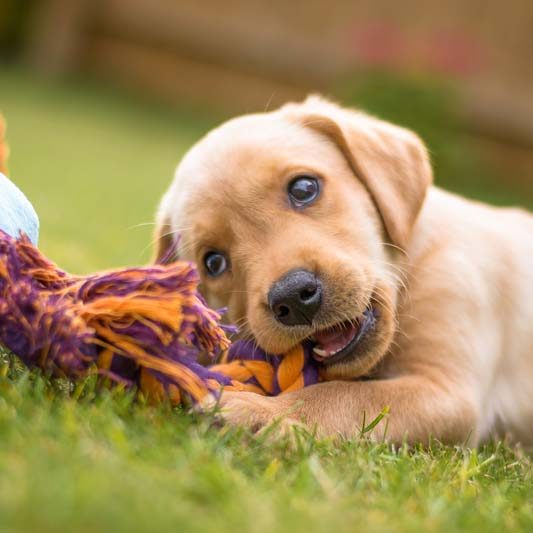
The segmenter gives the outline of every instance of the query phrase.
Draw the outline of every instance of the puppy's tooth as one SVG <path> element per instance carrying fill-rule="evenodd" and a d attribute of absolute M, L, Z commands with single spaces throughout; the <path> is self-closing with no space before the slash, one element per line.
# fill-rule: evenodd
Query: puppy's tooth
<path fill-rule="evenodd" d="M 317 347 L 316 346 L 313 348 L 313 352 L 317 355 L 321 357 L 325 357 L 327 354 L 325 350 Z"/>

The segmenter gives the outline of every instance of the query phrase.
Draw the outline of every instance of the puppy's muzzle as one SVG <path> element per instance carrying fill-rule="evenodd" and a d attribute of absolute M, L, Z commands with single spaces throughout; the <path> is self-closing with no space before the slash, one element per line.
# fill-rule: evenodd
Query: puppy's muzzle
<path fill-rule="evenodd" d="M 274 315 L 278 321 L 287 326 L 310 325 L 321 307 L 322 299 L 322 285 L 319 279 L 311 272 L 304 270 L 295 270 L 288 273 L 272 285 L 268 294 L 268 304 Z"/>

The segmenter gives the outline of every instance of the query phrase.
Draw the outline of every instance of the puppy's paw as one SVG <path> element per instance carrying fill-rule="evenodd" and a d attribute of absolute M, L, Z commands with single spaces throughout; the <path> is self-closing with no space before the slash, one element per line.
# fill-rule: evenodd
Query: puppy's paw
<path fill-rule="evenodd" d="M 267 397 L 249 392 L 238 392 L 228 391 L 222 393 L 218 401 L 210 399 L 202 404 L 203 408 L 211 409 L 215 408 L 218 416 L 225 422 L 233 426 L 244 427 L 259 435 L 282 437 L 292 434 L 296 426 L 301 428 L 305 426 L 295 418 L 291 416 L 290 409 L 280 397 Z"/>

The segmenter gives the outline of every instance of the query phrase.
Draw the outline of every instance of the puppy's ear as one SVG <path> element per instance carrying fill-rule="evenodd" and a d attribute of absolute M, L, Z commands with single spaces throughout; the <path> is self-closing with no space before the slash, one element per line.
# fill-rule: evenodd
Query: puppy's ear
<path fill-rule="evenodd" d="M 344 109 L 328 101 L 316 96 L 311 96 L 304 103 L 287 105 L 281 110 L 297 119 L 307 127 L 314 129 L 332 140 L 344 154 L 354 173 L 366 187 L 378 209 L 391 242 L 401 248 L 406 249 L 412 230 L 424 201 L 428 188 L 432 181 L 432 172 L 427 150 L 418 136 L 409 130 L 387 123 L 360 112 Z"/>
<path fill-rule="evenodd" d="M 173 231 L 170 216 L 166 207 L 166 198 L 164 196 L 156 216 L 156 228 L 154 234 L 154 241 L 155 245 L 152 260 L 153 263 L 162 264 L 167 264 L 177 259 L 177 240 L 174 232 Z"/>

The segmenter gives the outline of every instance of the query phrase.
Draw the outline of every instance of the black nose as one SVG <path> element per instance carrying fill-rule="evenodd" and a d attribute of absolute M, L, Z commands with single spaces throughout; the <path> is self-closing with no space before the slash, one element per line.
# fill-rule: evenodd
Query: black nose
<path fill-rule="evenodd" d="M 309 325 L 317 313 L 320 307 L 322 298 L 322 286 L 320 280 L 311 272 L 304 270 L 298 270 L 290 272 L 272 285 L 268 295 L 268 302 L 271 309 L 278 321 L 287 326 L 304 325 Z"/>

